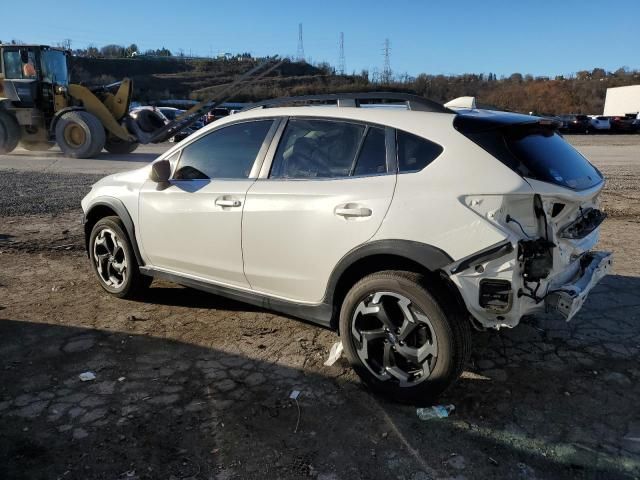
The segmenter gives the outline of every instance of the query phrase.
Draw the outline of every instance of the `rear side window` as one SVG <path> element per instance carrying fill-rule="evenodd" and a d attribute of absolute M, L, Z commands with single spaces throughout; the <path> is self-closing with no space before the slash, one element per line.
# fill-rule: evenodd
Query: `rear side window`
<path fill-rule="evenodd" d="M 248 178 L 254 162 L 268 132 L 272 124 L 272 119 L 250 122 L 244 122 L 219 129 L 196 140 L 183 149 L 177 171 L 173 178 L 183 180 L 224 178 L 225 179 L 237 179 Z"/>
<path fill-rule="evenodd" d="M 535 130 L 528 130 L 518 133 L 510 133 L 506 135 L 506 142 L 509 149 L 517 161 L 518 168 L 521 174 L 532 178 L 578 190 L 587 189 L 596 185 L 602 181 L 602 177 L 598 170 L 592 165 L 573 147 L 555 132 L 549 129 L 537 129 Z"/>
<path fill-rule="evenodd" d="M 443 149 L 441 146 L 430 141 L 412 134 L 406 132 L 398 131 L 397 134 L 398 160 L 399 173 L 413 172 L 420 171 L 428 165 L 442 153 Z"/>
<path fill-rule="evenodd" d="M 363 125 L 337 121 L 298 119 L 291 119 L 287 124 L 273 161 L 270 178 L 297 179 L 330 178 L 337 178 L 350 176 L 365 128 Z"/>

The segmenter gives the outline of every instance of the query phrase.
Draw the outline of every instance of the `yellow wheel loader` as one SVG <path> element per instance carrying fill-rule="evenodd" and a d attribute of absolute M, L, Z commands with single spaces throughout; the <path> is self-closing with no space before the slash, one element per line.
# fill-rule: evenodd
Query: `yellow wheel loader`
<path fill-rule="evenodd" d="M 133 152 L 140 143 L 158 143 L 166 140 L 195 122 L 208 111 L 237 92 L 237 87 L 268 64 L 272 65 L 256 76 L 255 80 L 268 74 L 283 63 L 268 61 L 256 66 L 241 76 L 213 99 L 202 101 L 168 124 L 165 119 L 154 111 L 142 109 L 132 116 L 129 112 L 133 87 L 130 79 L 99 87 L 88 87 L 70 83 L 68 67 L 69 51 L 42 45 L 0 45 L 0 154 L 10 153 L 20 144 L 24 149 L 38 151 L 46 150 L 57 144 L 66 155 L 78 158 L 93 158 L 104 149 L 112 153 L 121 154 Z"/>
<path fill-rule="evenodd" d="M 138 146 L 137 138 L 126 129 L 125 120 L 128 114 L 132 90 L 131 80 L 126 79 L 111 85 L 91 88 L 69 83 L 68 62 L 68 51 L 41 45 L 0 45 L 0 153 L 10 153 L 19 143 L 24 149 L 37 151 L 47 150 L 56 143 L 65 154 L 78 158 L 89 158 L 95 156 L 104 149 L 113 153 L 130 153 Z"/>

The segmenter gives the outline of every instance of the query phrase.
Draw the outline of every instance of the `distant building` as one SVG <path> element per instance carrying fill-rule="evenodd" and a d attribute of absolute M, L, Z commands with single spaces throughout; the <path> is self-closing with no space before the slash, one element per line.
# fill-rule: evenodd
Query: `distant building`
<path fill-rule="evenodd" d="M 603 115 L 606 116 L 623 116 L 629 114 L 638 114 L 640 111 L 640 85 L 631 85 L 633 86 L 616 87 L 607 89 Z"/>

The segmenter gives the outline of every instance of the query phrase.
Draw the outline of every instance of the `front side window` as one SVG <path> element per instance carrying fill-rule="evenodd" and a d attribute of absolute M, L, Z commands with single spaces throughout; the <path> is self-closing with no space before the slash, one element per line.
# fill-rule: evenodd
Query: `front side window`
<path fill-rule="evenodd" d="M 181 180 L 208 179 L 239 179 L 248 178 L 259 151 L 272 124 L 272 120 L 261 120 L 250 122 L 243 122 L 216 130 L 196 140 L 183 148 L 178 167 L 173 178 Z"/>
<path fill-rule="evenodd" d="M 37 76 L 35 65 L 36 64 L 34 51 L 30 50 L 5 50 L 4 53 L 5 78 L 10 79 L 25 79 L 36 78 Z"/>
<path fill-rule="evenodd" d="M 400 173 L 420 171 L 428 165 L 442 153 L 443 148 L 439 145 L 423 138 L 403 131 L 397 131 L 397 137 L 398 159 L 398 167 Z"/>
<path fill-rule="evenodd" d="M 366 127 L 362 125 L 330 120 L 293 119 L 288 122 L 276 152 L 270 174 L 270 178 L 285 179 L 337 178 L 350 176 Z"/>

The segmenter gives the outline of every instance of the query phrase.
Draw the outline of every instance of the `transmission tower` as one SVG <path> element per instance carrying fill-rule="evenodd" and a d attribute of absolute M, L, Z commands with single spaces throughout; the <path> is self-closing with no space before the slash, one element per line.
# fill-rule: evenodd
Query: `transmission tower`
<path fill-rule="evenodd" d="M 346 67 L 345 63 L 344 44 L 344 33 L 340 31 L 339 44 L 339 55 L 338 70 L 341 75 L 345 74 Z"/>
<path fill-rule="evenodd" d="M 392 78 L 392 73 L 390 63 L 390 42 L 388 38 L 384 42 L 383 54 L 384 58 L 384 63 L 382 75 L 382 82 L 386 84 L 390 83 Z"/>
<path fill-rule="evenodd" d="M 298 34 L 297 60 L 297 61 L 302 62 L 306 61 L 305 60 L 304 48 L 303 43 L 303 34 L 302 23 L 299 23 Z"/>

